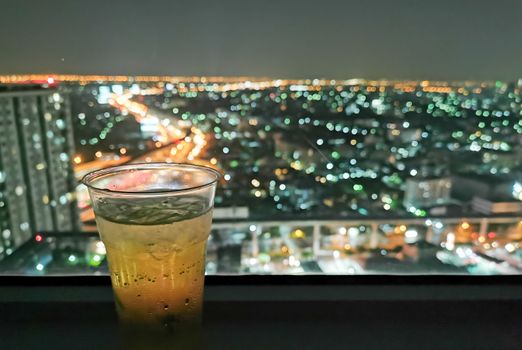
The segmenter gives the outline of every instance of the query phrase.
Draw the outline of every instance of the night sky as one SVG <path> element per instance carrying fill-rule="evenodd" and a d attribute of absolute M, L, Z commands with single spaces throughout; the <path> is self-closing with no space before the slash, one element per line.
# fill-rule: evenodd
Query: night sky
<path fill-rule="evenodd" d="M 0 0 L 0 74 L 13 73 L 154 74 L 183 75 L 246 75 L 297 78 L 304 77 L 355 78 L 428 79 L 459 80 L 467 79 L 484 80 L 499 79 L 512 81 L 522 77 L 522 1 L 446 0 L 439 1 L 405 0 L 354 1 L 350 0 L 279 1 L 221 0 L 207 1 L 188 0 L 129 0 L 125 1 L 93 0 L 78 1 L 64 0 Z"/>

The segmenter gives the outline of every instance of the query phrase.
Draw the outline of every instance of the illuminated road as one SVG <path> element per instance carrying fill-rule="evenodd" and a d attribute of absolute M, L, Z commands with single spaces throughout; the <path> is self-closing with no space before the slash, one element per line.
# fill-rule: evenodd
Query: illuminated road
<path fill-rule="evenodd" d="M 165 145 L 183 138 L 187 134 L 186 125 L 185 127 L 177 120 L 170 115 L 164 114 L 156 111 L 152 111 L 149 107 L 144 104 L 139 103 L 131 100 L 135 96 L 130 92 L 126 92 L 120 95 L 113 94 L 109 100 L 109 103 L 114 107 L 118 109 L 124 114 L 129 113 L 133 115 L 138 123 L 142 125 L 147 124 L 153 126 L 157 141 L 158 141 Z M 140 90 L 139 94 L 143 96 L 152 95 L 157 95 L 163 93 L 163 89 L 154 88 L 148 89 Z"/>
<path fill-rule="evenodd" d="M 158 150 L 154 150 L 147 154 L 138 158 L 132 160 L 132 162 L 144 161 L 148 162 L 169 160 L 173 162 L 199 162 L 198 157 L 203 150 L 207 143 L 206 136 L 201 130 L 187 122 L 183 122 L 171 115 L 158 111 L 151 110 L 147 105 L 131 100 L 135 96 L 130 92 L 126 92 L 120 95 L 113 94 L 109 102 L 113 107 L 117 108 L 123 113 L 131 113 L 141 125 L 150 125 L 154 127 L 155 136 L 154 138 L 157 142 Z M 162 89 L 154 88 L 148 89 L 140 90 L 139 95 L 157 95 L 163 93 Z M 169 146 L 164 148 L 161 146 Z"/>
<path fill-rule="evenodd" d="M 152 162 L 163 162 L 184 163 L 189 162 L 195 164 L 207 166 L 216 168 L 215 166 L 208 161 L 197 156 L 201 156 L 206 142 L 202 133 L 197 128 L 192 128 L 191 135 L 186 137 L 182 141 L 158 148 L 138 157 L 132 159 L 131 163 Z"/>
<path fill-rule="evenodd" d="M 83 175 L 91 171 L 123 163 L 162 162 L 184 163 L 189 162 L 194 164 L 203 165 L 216 168 L 213 164 L 201 158 L 207 144 L 207 136 L 201 130 L 190 123 L 181 121 L 169 114 L 153 110 L 144 104 L 131 100 L 135 96 L 130 92 L 126 92 L 120 95 L 113 94 L 108 102 L 114 107 L 118 109 L 124 114 L 129 113 L 135 117 L 136 121 L 142 125 L 147 125 L 153 133 L 153 138 L 156 142 L 156 148 L 137 157 L 119 157 L 110 161 L 101 159 L 86 163 L 76 165 L 75 170 L 76 176 L 79 180 Z M 94 217 L 88 198 L 86 189 L 82 186 L 77 192 L 81 210 L 80 216 L 81 222 L 93 221 Z M 139 95 L 157 95 L 163 93 L 162 89 L 153 88 L 139 91 Z"/>

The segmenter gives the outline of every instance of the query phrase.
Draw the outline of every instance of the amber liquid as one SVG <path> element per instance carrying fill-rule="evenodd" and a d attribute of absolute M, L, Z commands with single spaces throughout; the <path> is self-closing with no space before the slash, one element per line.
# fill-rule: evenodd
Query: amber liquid
<path fill-rule="evenodd" d="M 169 332 L 175 332 L 181 329 L 189 329 L 199 324 L 201 319 L 204 279 L 206 242 L 211 228 L 212 210 L 204 214 L 184 220 L 158 224 L 131 224 L 111 221 L 101 216 L 96 217 L 99 232 L 106 247 L 113 288 L 119 317 L 125 324 L 138 326 L 142 329 L 163 330 Z"/>

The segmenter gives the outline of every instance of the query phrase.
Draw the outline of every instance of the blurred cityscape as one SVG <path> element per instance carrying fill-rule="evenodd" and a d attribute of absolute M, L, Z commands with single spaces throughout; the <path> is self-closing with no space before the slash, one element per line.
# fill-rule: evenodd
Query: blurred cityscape
<path fill-rule="evenodd" d="M 522 270 L 522 156 L 522 80 L 511 82 L 467 82 L 335 80 L 293 80 L 252 78 L 140 76 L 16 75 L 0 77 L 0 273 L 106 273 L 103 244 L 96 238 L 94 218 L 86 190 L 78 180 L 92 170 L 131 162 L 188 162 L 214 167 L 224 174 L 216 195 L 215 223 L 208 247 L 207 273 L 317 273 L 340 274 L 401 273 L 519 274 Z"/>

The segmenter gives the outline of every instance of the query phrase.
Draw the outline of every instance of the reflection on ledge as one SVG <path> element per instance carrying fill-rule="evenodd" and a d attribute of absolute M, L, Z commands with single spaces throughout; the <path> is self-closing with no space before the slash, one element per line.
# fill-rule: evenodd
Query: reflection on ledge
<path fill-rule="evenodd" d="M 494 218 L 481 218 L 412 219 L 352 221 L 341 220 L 315 221 L 279 221 L 215 223 L 208 243 L 206 273 L 211 274 L 468 274 L 476 275 L 517 274 L 522 273 L 522 252 L 520 248 L 522 236 L 522 221 L 516 217 L 498 217 Z M 29 241 L 0 262 L 0 274 L 29 275 L 103 275 L 108 273 L 104 247 L 97 233 L 79 233 L 38 233 Z"/>

